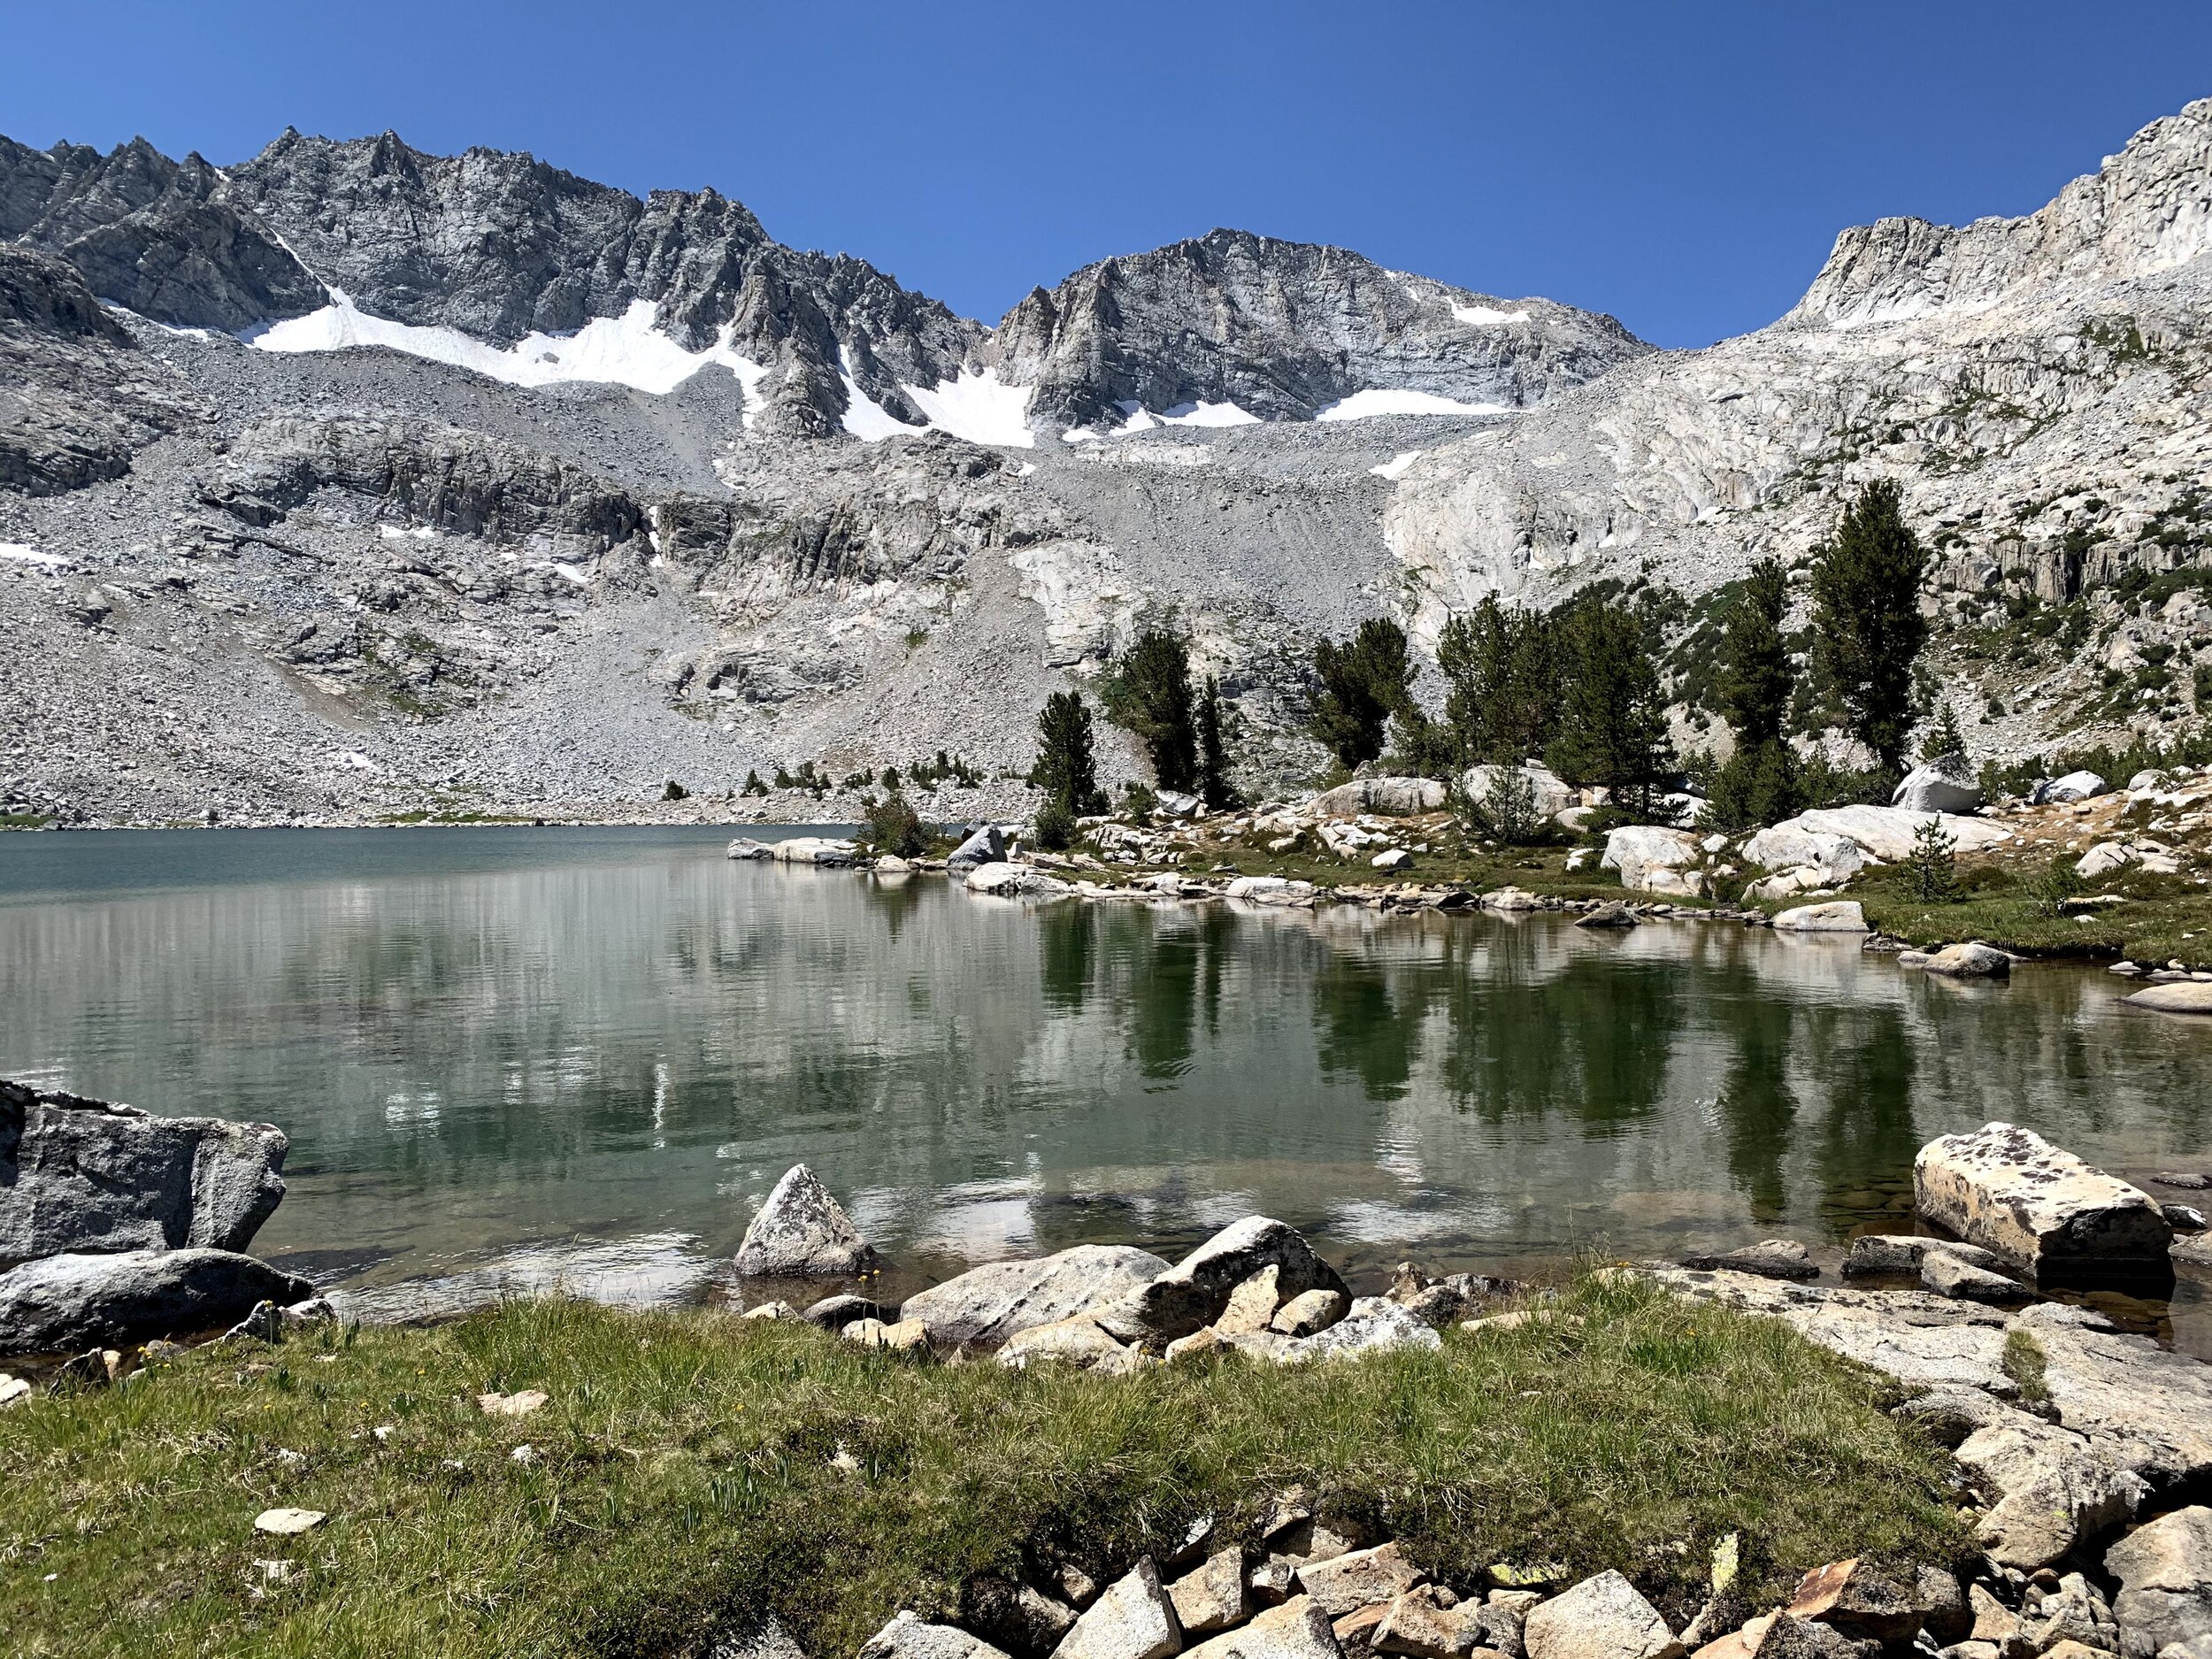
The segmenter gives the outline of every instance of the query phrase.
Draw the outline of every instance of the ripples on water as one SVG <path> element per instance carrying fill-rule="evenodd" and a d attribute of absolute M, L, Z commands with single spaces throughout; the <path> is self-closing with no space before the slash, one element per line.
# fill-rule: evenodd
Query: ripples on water
<path fill-rule="evenodd" d="M 2204 1161 L 2212 1028 L 2118 1009 L 2119 985 L 2093 970 L 2024 968 L 2008 987 L 1960 985 L 1904 972 L 1852 943 L 1694 923 L 1593 934 L 1549 918 L 1388 918 L 1348 907 L 1310 913 L 975 900 L 935 877 L 895 882 L 725 861 L 725 828 L 80 833 L 0 837 L 0 1073 L 150 1107 L 275 1121 L 291 1134 L 290 1194 L 256 1248 L 304 1256 L 365 1290 L 436 1272 L 465 1285 L 543 1282 L 578 1248 L 574 1278 L 620 1296 L 695 1295 L 782 1169 L 806 1160 L 917 1278 L 973 1260 L 1117 1240 L 1170 1249 L 1254 1210 L 1295 1222 L 1363 1271 L 1412 1255 L 1434 1266 L 1555 1262 L 1578 1254 L 1666 1255 L 1778 1233 L 1832 1247 L 1857 1230 L 1909 1226 L 1909 1163 L 1930 1136 L 1999 1118 L 2031 1125 L 2095 1161 L 2132 1174 Z"/>

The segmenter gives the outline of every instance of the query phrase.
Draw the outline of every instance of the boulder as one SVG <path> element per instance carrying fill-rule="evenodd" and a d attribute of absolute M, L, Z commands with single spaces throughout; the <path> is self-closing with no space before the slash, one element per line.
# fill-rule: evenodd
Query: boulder
<path fill-rule="evenodd" d="M 1283 1302 L 1270 1322 L 1269 1329 L 1286 1337 L 1299 1338 L 1313 1335 L 1339 1322 L 1344 1316 L 1348 1300 L 1342 1293 L 1330 1289 L 1313 1289 Z"/>
<path fill-rule="evenodd" d="M 1727 1271 L 1749 1273 L 1770 1279 L 1799 1281 L 1818 1279 L 1820 1270 L 1811 1260 L 1805 1246 L 1794 1240 L 1770 1239 L 1719 1254 L 1694 1256 L 1684 1259 L 1684 1266 L 1701 1271 Z"/>
<path fill-rule="evenodd" d="M 1963 754 L 1953 753 L 1923 762 L 1901 782 L 1893 795 L 1893 805 L 1917 812 L 1970 814 L 1981 805 L 1984 798 L 1976 767 Z"/>
<path fill-rule="evenodd" d="M 1442 781 L 1423 778 L 1394 776 L 1355 780 L 1316 796 L 1304 810 L 1310 815 L 1320 818 L 1354 818 L 1362 814 L 1407 815 L 1442 810 L 1448 803 L 1448 789 Z"/>
<path fill-rule="evenodd" d="M 1340 1659 L 1340 1650 L 1327 1616 L 1307 1596 L 1296 1596 L 1259 1615 L 1249 1623 L 1185 1650 L 1185 1659 Z"/>
<path fill-rule="evenodd" d="M 1911 810 L 1903 807 L 1862 804 L 1837 808 L 1809 810 L 1786 822 L 1805 830 L 1848 838 L 1870 857 L 1888 863 L 1901 863 L 1909 857 L 1918 830 L 1932 819 L 1954 841 L 1956 852 L 1976 852 L 2011 841 L 2013 833 L 1990 820 L 1960 815 Z"/>
<path fill-rule="evenodd" d="M 1076 1610 L 1064 1602 L 1018 1580 L 985 1575 L 969 1580 L 961 1589 L 960 1611 L 962 1625 L 1018 1659 L 1042 1659 L 1064 1639 L 1077 1619 Z"/>
<path fill-rule="evenodd" d="M 902 1319 L 919 1319 L 928 1326 L 933 1345 L 997 1347 L 1021 1331 L 1062 1321 L 1128 1294 L 1168 1271 L 1169 1263 L 1155 1255 L 1129 1247 L 1086 1244 L 1036 1261 L 996 1263 L 976 1268 L 908 1299 L 900 1311 Z"/>
<path fill-rule="evenodd" d="M 282 1132 L 270 1125 L 237 1123 L 213 1118 L 157 1118 L 133 1107 L 0 1080 L 0 1265 L 63 1253 L 155 1250 L 189 1248 L 242 1252 L 281 1200 L 286 1190 L 280 1175 L 288 1143 Z"/>
<path fill-rule="evenodd" d="M 877 1318 L 863 1317 L 844 1325 L 838 1333 L 843 1339 L 868 1347 L 900 1352 L 919 1352 L 929 1348 L 929 1334 L 926 1326 L 917 1319 L 887 1324 Z"/>
<path fill-rule="evenodd" d="M 2088 770 L 2081 770 L 2038 784 L 2030 795 L 2031 805 L 2078 803 L 2109 793 L 2109 787 L 2102 777 Z"/>
<path fill-rule="evenodd" d="M 188 1248 L 177 1250 L 54 1255 L 24 1263 L 0 1274 L 0 1354 L 55 1353 L 203 1331 L 230 1325 L 265 1300 L 285 1308 L 309 1300 L 316 1294 L 311 1283 L 242 1254 L 209 1248 Z"/>
<path fill-rule="evenodd" d="M 2212 1014 L 2212 982 L 2176 980 L 2149 986 L 2122 999 L 2126 1005 L 2160 1012 L 2198 1015 Z"/>
<path fill-rule="evenodd" d="M 792 837 L 770 843 L 770 856 L 777 862 L 791 864 L 826 867 L 846 867 L 852 864 L 857 853 L 856 844 L 853 841 L 818 837 Z"/>
<path fill-rule="evenodd" d="M 1523 1629 L 1528 1659 L 1678 1659 L 1684 1650 L 1663 1617 L 1617 1571 L 1608 1570 L 1532 1608 Z"/>
<path fill-rule="evenodd" d="M 1774 872 L 1810 871 L 1812 878 L 1805 886 L 1840 886 L 1866 866 L 1868 857 L 1856 841 L 1838 833 L 1810 830 L 1793 819 L 1759 831 L 1743 841 L 1738 852 L 1747 862 Z"/>
<path fill-rule="evenodd" d="M 1296 1230 L 1279 1221 L 1255 1215 L 1233 1224 L 1197 1248 L 1170 1270 L 1094 1313 L 1098 1324 L 1118 1340 L 1158 1347 L 1212 1323 L 1222 1314 L 1233 1288 L 1269 1264 L 1278 1268 L 1277 1294 L 1286 1299 L 1317 1287 L 1348 1294 L 1336 1271 L 1314 1253 Z"/>
<path fill-rule="evenodd" d="M 1704 856 L 1698 838 L 1689 832 L 1659 826 L 1629 826 L 1609 831 L 1600 866 L 1618 871 L 1623 887 L 1637 891 L 1688 895 L 1702 892 L 1702 879 L 1695 873 Z"/>
<path fill-rule="evenodd" d="M 2032 1273 L 2168 1273 L 2172 1227 L 2150 1195 L 2089 1165 L 2024 1128 L 1994 1121 L 1978 1131 L 1939 1138 L 1923 1148 L 1915 1163 L 1916 1203 L 1922 1217 L 1995 1254 L 2016 1269 Z"/>
<path fill-rule="evenodd" d="M 1786 933 L 1864 933 L 1869 931 L 1860 902 L 1854 901 L 1833 901 L 1788 909 L 1774 916 L 1771 926 L 1776 931 Z"/>
<path fill-rule="evenodd" d="M 851 1294 L 841 1293 L 819 1300 L 808 1306 L 800 1316 L 809 1324 L 831 1332 L 841 1332 L 845 1326 L 864 1318 L 873 1319 L 885 1324 L 896 1323 L 897 1312 L 865 1297 Z"/>
<path fill-rule="evenodd" d="M 1977 941 L 1948 946 L 1930 955 L 1922 965 L 1927 972 L 1957 978 L 2008 979 L 2012 960 L 2006 952 Z"/>
<path fill-rule="evenodd" d="M 1279 1288 L 1279 1269 L 1271 1263 L 1233 1288 L 1222 1312 L 1212 1323 L 1212 1328 L 1223 1336 L 1268 1331 L 1280 1302 Z"/>
<path fill-rule="evenodd" d="M 2076 873 L 2085 879 L 2093 879 L 2139 862 L 2139 856 L 2132 848 L 2123 842 L 2109 841 L 2095 844 L 2075 863 Z"/>
<path fill-rule="evenodd" d="M 2031 1298 L 2033 1293 L 2017 1282 L 1987 1268 L 1971 1263 L 1948 1251 L 1930 1251 L 1924 1256 L 1919 1278 L 1924 1289 L 1953 1299 L 2008 1306 Z"/>
<path fill-rule="evenodd" d="M 1440 1349 L 1442 1341 L 1437 1332 L 1413 1310 L 1379 1296 L 1354 1299 L 1343 1317 L 1316 1334 L 1295 1342 L 1284 1358 L 1294 1361 L 1348 1356 L 1400 1348 Z"/>
<path fill-rule="evenodd" d="M 1179 1626 L 1186 1635 L 1225 1629 L 1242 1623 L 1251 1615 L 1250 1597 L 1244 1573 L 1244 1554 L 1241 1545 L 1234 1545 L 1211 1555 L 1199 1567 L 1171 1585 L 1168 1594 Z"/>
<path fill-rule="evenodd" d="M 1640 926 L 1640 918 L 1626 904 L 1619 902 L 1601 903 L 1578 917 L 1574 924 L 1576 927 L 1597 930 L 1624 930 Z"/>
<path fill-rule="evenodd" d="M 1479 1609 L 1463 1602 L 1447 1603 L 1435 1585 L 1422 1586 L 1393 1600 L 1375 1626 L 1369 1645 L 1378 1652 L 1411 1655 L 1413 1659 L 1465 1659 L 1479 1643 L 1483 1632 L 1475 1617 Z"/>
<path fill-rule="evenodd" d="M 2151 1521 L 2109 1548 L 2104 1564 L 2123 1586 L 2112 1604 L 2123 1659 L 2154 1659 L 2169 1643 L 2187 1643 L 2212 1630 L 2212 1509 L 2193 1504 Z"/>
<path fill-rule="evenodd" d="M 2000 1496 L 1980 1519 L 1979 1542 L 1999 1564 L 2031 1572 L 2060 1560 L 2131 1520 L 2149 1489 L 2142 1477 L 2113 1463 L 2077 1432 L 2017 1414 L 1974 1431 L 1954 1452 L 1959 1463 Z"/>
<path fill-rule="evenodd" d="M 1015 1333 L 998 1351 L 999 1363 L 1017 1369 L 1039 1361 L 1059 1361 L 1088 1369 L 1119 1369 L 1128 1350 L 1089 1316 L 1080 1316 L 1047 1325 L 1032 1326 Z"/>
<path fill-rule="evenodd" d="M 1054 1659 L 1165 1659 L 1181 1650 L 1182 1640 L 1175 1609 L 1149 1557 L 1141 1559 L 1132 1571 L 1109 1587 L 1079 1618 L 1054 1651 Z"/>
<path fill-rule="evenodd" d="M 1947 1253 L 1974 1266 L 1993 1270 L 1999 1266 L 2001 1259 L 1994 1253 L 1956 1241 L 1919 1235 L 1864 1235 L 1852 1240 L 1841 1271 L 1846 1278 L 1872 1275 L 1918 1276 L 1929 1252 Z"/>
<path fill-rule="evenodd" d="M 1527 781 L 1536 813 L 1544 818 L 1554 818 L 1561 812 L 1575 808 L 1578 803 L 1578 793 L 1545 766 L 1526 764 L 1516 769 L 1486 764 L 1470 768 L 1460 776 L 1459 786 L 1464 797 L 1479 805 L 1488 798 L 1501 775 L 1517 771 Z"/>
<path fill-rule="evenodd" d="M 733 1262 L 740 1275 L 784 1278 L 838 1277 L 865 1272 L 877 1264 L 877 1253 L 860 1233 L 841 1205 L 803 1163 L 786 1171 L 749 1226 Z"/>
<path fill-rule="evenodd" d="M 751 838 L 740 837 L 728 843 L 726 856 L 731 860 L 748 861 L 768 861 L 773 856 L 772 848 L 768 844 Z"/>
<path fill-rule="evenodd" d="M 1478 901 L 1479 907 L 1515 914 L 1544 909 L 1544 899 L 1524 889 L 1509 886 L 1481 894 Z"/>
<path fill-rule="evenodd" d="M 947 860 L 947 870 L 961 874 L 981 864 L 1002 863 L 1005 860 L 1005 840 L 997 826 L 986 824 L 979 826 L 959 844 Z"/>
<path fill-rule="evenodd" d="M 1008 1659 L 1002 1651 L 982 1639 L 956 1626 L 925 1622 L 909 1609 L 902 1609 L 884 1627 L 861 1647 L 857 1659 Z"/>
<path fill-rule="evenodd" d="M 1909 1645 L 1920 1624 L 1920 1614 L 1911 1591 L 1854 1558 L 1831 1563 L 1806 1573 L 1783 1611 L 1787 1617 L 1824 1624 L 1856 1639 L 1876 1640 L 1886 1647 Z"/>
<path fill-rule="evenodd" d="M 1360 1607 L 1391 1601 L 1425 1581 L 1426 1575 L 1405 1557 L 1395 1540 L 1373 1548 L 1347 1552 L 1321 1562 L 1309 1562 L 1296 1569 L 1296 1583 L 1321 1612 L 1331 1618 L 1345 1617 Z"/>

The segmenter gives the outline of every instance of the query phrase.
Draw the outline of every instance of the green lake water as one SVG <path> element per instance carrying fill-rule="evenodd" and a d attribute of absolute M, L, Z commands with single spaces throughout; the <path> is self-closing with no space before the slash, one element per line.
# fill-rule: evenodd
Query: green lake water
<path fill-rule="evenodd" d="M 154 832 L 0 835 L 0 1074 L 149 1108 L 273 1121 L 290 1134 L 289 1194 L 255 1248 L 378 1299 L 428 1279 L 456 1295 L 556 1277 L 607 1295 L 676 1299 L 711 1291 L 757 1202 L 791 1163 L 811 1164 L 911 1283 L 980 1260 L 1108 1240 L 1172 1250 L 1256 1210 L 1303 1227 L 1359 1279 L 1408 1256 L 1436 1268 L 1554 1269 L 1581 1256 L 1667 1256 L 1780 1234 L 1833 1254 L 1855 1231 L 1909 1229 L 1910 1161 L 1932 1135 L 2004 1118 L 2129 1175 L 2212 1163 L 2212 1025 L 2122 1009 L 2120 982 L 2093 969 L 2024 966 L 2008 986 L 1956 985 L 1904 972 L 1848 939 L 1789 939 L 1725 924 L 1652 924 L 1623 935 L 1575 930 L 1555 917 L 1388 918 L 1346 906 L 1314 913 L 979 899 L 934 876 L 895 881 L 726 861 L 719 828 Z M 2185 1281 L 2170 1316 L 2189 1347 L 2196 1292 Z"/>

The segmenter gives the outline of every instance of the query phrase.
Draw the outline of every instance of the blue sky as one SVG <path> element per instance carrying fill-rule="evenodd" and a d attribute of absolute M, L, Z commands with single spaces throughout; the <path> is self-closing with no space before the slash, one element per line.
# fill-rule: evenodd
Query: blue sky
<path fill-rule="evenodd" d="M 1842 226 L 1897 212 L 1949 221 L 2030 211 L 2149 120 L 2212 92 L 2212 6 L 2200 0 L 1701 4 L 0 4 L 0 132 L 42 147 L 61 138 L 107 147 L 141 133 L 171 153 L 242 159 L 288 124 L 343 137 L 393 128 L 420 149 L 523 148 L 569 170 L 634 190 L 711 185 L 748 203 L 781 241 L 856 253 L 984 320 L 1086 262 L 1227 226 L 1352 247 L 1386 264 L 1509 297 L 1538 294 L 1615 313 L 1647 339 L 1689 346 L 1763 325 L 1794 303 Z"/>

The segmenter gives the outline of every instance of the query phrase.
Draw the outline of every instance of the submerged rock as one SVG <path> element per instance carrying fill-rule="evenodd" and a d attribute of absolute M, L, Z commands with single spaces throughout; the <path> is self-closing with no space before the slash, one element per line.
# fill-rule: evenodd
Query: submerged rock
<path fill-rule="evenodd" d="M 242 1253 L 190 1247 L 179 1250 L 53 1255 L 0 1272 L 0 1354 L 57 1353 L 104 1343 L 122 1343 L 231 1325 L 265 1300 L 285 1308 L 311 1300 L 316 1293 L 311 1283 Z"/>
<path fill-rule="evenodd" d="M 2006 952 L 1978 941 L 1951 945 L 1929 955 L 1922 965 L 1927 972 L 1955 978 L 2008 978 L 2013 962 Z"/>
<path fill-rule="evenodd" d="M 1686 1258 L 1683 1265 L 1698 1271 L 1729 1271 L 1749 1273 L 1770 1279 L 1801 1281 L 1816 1279 L 1820 1273 L 1805 1247 L 1798 1241 L 1775 1239 L 1762 1241 L 1723 1253 L 1695 1256 Z"/>
<path fill-rule="evenodd" d="M 2212 982 L 2177 980 L 2149 986 L 2122 999 L 2127 1005 L 2155 1011 L 2198 1015 L 2212 1015 Z"/>
<path fill-rule="evenodd" d="M 0 1080 L 0 1265 L 66 1252 L 136 1251 L 194 1247 L 242 1252 L 285 1194 L 280 1171 L 289 1142 L 275 1126 L 207 1118 L 158 1118 L 128 1106 Z"/>
<path fill-rule="evenodd" d="M 2030 1272 L 2167 1273 L 2173 1229 L 2150 1195 L 2054 1146 L 2032 1131 L 1994 1121 L 1972 1133 L 1942 1137 L 1923 1148 L 1915 1164 L 1916 1201 L 1920 1215 Z"/>
<path fill-rule="evenodd" d="M 733 1262 L 741 1275 L 757 1277 L 837 1277 L 867 1271 L 876 1264 L 878 1256 L 840 1204 L 804 1164 L 795 1166 L 782 1177 L 749 1226 Z"/>

